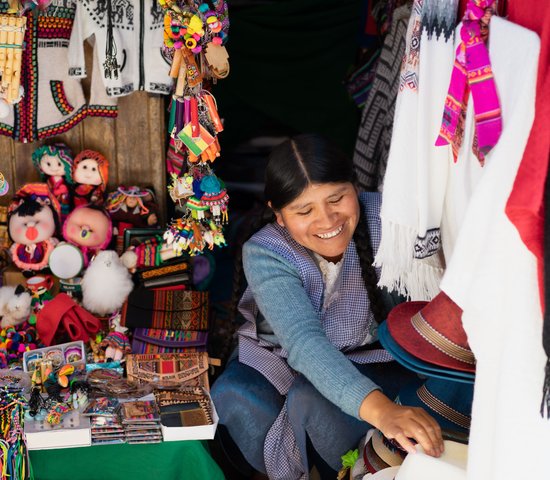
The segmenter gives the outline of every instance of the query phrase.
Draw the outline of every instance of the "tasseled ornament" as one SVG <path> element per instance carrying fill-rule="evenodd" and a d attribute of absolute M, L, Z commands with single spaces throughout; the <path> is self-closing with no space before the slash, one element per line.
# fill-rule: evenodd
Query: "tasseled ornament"
<path fill-rule="evenodd" d="M 103 64 L 105 76 L 107 78 L 111 78 L 118 79 L 118 72 L 120 67 L 117 62 L 117 50 L 113 35 L 112 12 L 112 0 L 107 0 L 107 25 L 106 48 L 105 52 L 106 56 L 105 62 Z"/>

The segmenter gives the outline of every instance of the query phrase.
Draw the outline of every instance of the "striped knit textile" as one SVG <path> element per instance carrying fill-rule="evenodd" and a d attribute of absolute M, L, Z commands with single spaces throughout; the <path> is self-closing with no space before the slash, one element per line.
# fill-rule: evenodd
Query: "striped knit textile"
<path fill-rule="evenodd" d="M 476 135 L 474 142 L 473 149 L 481 164 L 483 165 L 485 156 L 496 144 L 502 131 L 502 123 L 501 110 L 488 52 L 484 39 L 488 38 L 488 26 L 495 7 L 495 0 L 469 0 L 460 33 L 462 40 L 457 49 L 449 89 L 445 103 L 442 124 L 436 146 L 452 145 L 453 156 L 456 162 L 462 141 L 467 106 L 471 90 L 474 104 Z"/>
<path fill-rule="evenodd" d="M 274 223 L 265 227 L 253 236 L 251 240 L 270 248 L 295 265 L 303 281 L 304 286 L 329 340 L 353 361 L 361 364 L 391 361 L 391 356 L 385 349 L 361 350 L 361 346 L 376 341 L 376 324 L 370 308 L 370 303 L 361 275 L 359 260 L 353 241 L 349 245 L 344 257 L 341 273 L 341 288 L 337 299 L 324 310 L 322 301 L 324 288 L 322 275 L 315 261 L 305 248 L 294 241 L 285 229 Z M 239 309 L 247 321 L 239 330 L 239 360 L 263 374 L 282 395 L 287 395 L 296 375 L 286 361 L 287 351 L 260 337 L 256 329 L 256 319 L 259 312 L 251 292 L 248 288 L 239 305 Z M 307 463 L 300 453 L 292 425 L 288 422 L 286 403 L 268 433 L 264 445 L 264 458 L 269 479 L 289 480 L 307 478 Z M 362 195 L 374 251 L 380 242 L 380 227 L 378 215 L 381 200 L 379 195 L 371 193 Z"/>
<path fill-rule="evenodd" d="M 355 147 L 354 162 L 360 188 L 364 190 L 381 190 L 384 175 L 388 158 L 396 99 L 399 85 L 401 64 L 405 49 L 405 37 L 411 9 L 407 4 L 396 9 L 393 14 L 393 20 L 389 31 L 386 36 L 378 62 L 372 87 L 362 112 L 362 116 Z"/>

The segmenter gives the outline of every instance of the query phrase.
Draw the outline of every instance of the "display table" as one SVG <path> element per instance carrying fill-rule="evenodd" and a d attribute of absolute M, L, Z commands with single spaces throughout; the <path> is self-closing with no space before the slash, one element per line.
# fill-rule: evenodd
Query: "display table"
<path fill-rule="evenodd" d="M 153 444 L 134 445 L 126 444 L 106 445 L 48 450 L 34 450 L 29 453 L 35 480 L 122 480 L 126 479 L 137 480 L 223 480 L 224 476 L 219 467 L 210 456 L 206 441 L 188 440 L 186 441 L 164 442 Z"/>

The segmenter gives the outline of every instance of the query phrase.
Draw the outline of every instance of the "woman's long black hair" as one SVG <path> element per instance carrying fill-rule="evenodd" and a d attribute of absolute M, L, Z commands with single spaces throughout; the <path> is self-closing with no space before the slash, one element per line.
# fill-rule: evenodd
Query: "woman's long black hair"
<path fill-rule="evenodd" d="M 252 232 L 248 238 L 264 225 L 275 218 L 273 211 L 283 208 L 294 200 L 311 184 L 342 183 L 357 183 L 352 161 L 335 146 L 323 137 L 316 134 L 300 134 L 289 139 L 274 148 L 270 154 L 266 168 L 264 194 L 266 202 L 271 202 L 272 210 L 256 226 L 251 228 Z M 363 207 L 360 201 L 361 212 L 359 222 L 353 236 L 360 262 L 362 277 L 369 297 L 371 309 L 377 323 L 383 320 L 384 308 L 377 285 L 377 278 L 373 263 L 374 259 L 372 244 L 368 230 Z M 236 260 L 234 291 L 235 312 L 242 289 L 243 280 L 242 263 L 240 256 Z"/>

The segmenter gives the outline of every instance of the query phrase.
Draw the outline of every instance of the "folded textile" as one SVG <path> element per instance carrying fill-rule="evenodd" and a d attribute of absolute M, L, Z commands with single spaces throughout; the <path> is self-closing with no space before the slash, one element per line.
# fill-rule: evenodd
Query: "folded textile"
<path fill-rule="evenodd" d="M 101 321 L 79 305 L 68 295 L 64 293 L 59 293 L 42 308 L 38 314 L 36 326 L 41 341 L 47 346 L 52 345 L 55 336 L 63 332 L 67 334 L 72 341 L 79 340 L 86 342 L 101 329 Z"/>

